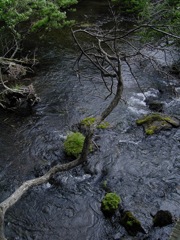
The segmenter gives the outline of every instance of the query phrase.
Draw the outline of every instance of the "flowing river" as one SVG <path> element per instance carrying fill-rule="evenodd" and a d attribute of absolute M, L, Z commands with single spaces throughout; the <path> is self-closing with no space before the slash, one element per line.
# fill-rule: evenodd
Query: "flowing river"
<path fill-rule="evenodd" d="M 136 120 L 144 114 L 151 112 L 143 95 L 131 75 L 124 66 L 124 99 L 107 119 L 111 126 L 108 130 L 98 130 L 95 137 L 96 143 L 99 147 L 95 152 L 90 154 L 87 163 L 70 171 L 59 174 L 49 183 L 31 189 L 11 208 L 7 212 L 5 218 L 5 232 L 8 240 L 126 240 L 136 239 L 141 240 L 145 239 L 152 240 L 168 240 L 174 224 L 161 228 L 153 226 L 152 216 L 159 210 L 169 210 L 175 219 L 180 217 L 180 128 L 175 128 L 170 131 L 163 131 L 151 136 L 146 136 L 142 127 L 136 126 Z M 76 123 L 87 116 L 98 115 L 106 105 L 104 87 L 101 83 L 90 81 L 79 82 L 72 68 L 78 54 L 70 34 L 58 34 L 55 44 L 48 49 L 41 48 L 41 65 L 33 81 L 36 91 L 41 100 L 36 106 L 32 115 L 24 116 L 1 112 L 0 117 L 0 194 L 0 201 L 6 199 L 24 181 L 39 176 L 44 173 L 54 164 L 67 162 L 63 149 L 64 138 Z M 173 80 L 169 82 L 161 76 L 151 71 L 145 71 L 145 66 L 139 74 L 139 81 L 147 97 L 164 102 L 164 113 L 180 116 L 180 98 L 172 93 L 172 86 L 176 88 L 180 87 L 178 80 Z M 121 196 L 123 208 L 131 211 L 141 222 L 146 234 L 139 233 L 136 237 L 131 237 L 119 223 L 118 219 L 106 219 L 100 209 L 102 199 L 105 193 L 103 186 L 105 182 L 111 190 Z M 89 1 L 88 5 L 84 3 L 79 6 L 78 20 L 101 21 L 106 19 L 104 4 L 97 8 L 95 1 Z M 87 73 L 94 77 L 99 77 L 98 73 L 84 61 L 83 66 Z"/>

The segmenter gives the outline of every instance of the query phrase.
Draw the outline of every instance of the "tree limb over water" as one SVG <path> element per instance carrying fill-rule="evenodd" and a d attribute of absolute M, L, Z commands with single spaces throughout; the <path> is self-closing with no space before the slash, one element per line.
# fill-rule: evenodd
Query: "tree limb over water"
<path fill-rule="evenodd" d="M 40 177 L 25 182 L 9 197 L 0 204 L 0 240 L 6 240 L 4 233 L 4 219 L 6 211 L 16 203 L 22 196 L 25 193 L 32 187 L 48 182 L 53 175 L 60 172 L 67 171 L 81 164 L 86 161 L 87 161 L 87 157 L 94 132 L 97 126 L 110 114 L 120 101 L 123 89 L 123 80 L 121 74 L 121 61 L 119 57 L 118 52 L 114 51 L 113 60 L 117 63 L 116 67 L 113 62 L 112 62 L 108 53 L 101 45 L 100 39 L 99 42 L 98 52 L 101 56 L 104 62 L 100 62 L 98 57 L 96 56 L 92 56 L 91 53 L 85 53 L 83 49 L 80 44 L 78 46 L 83 54 L 85 54 L 86 58 L 101 72 L 102 80 L 106 87 L 105 77 L 110 77 L 111 81 L 114 77 L 116 79 L 117 85 L 114 96 L 109 104 L 100 115 L 96 119 L 95 123 L 86 129 L 84 145 L 80 157 L 73 161 L 65 164 L 59 164 L 50 169 L 47 173 Z M 79 39 L 75 36 L 75 32 L 73 32 L 74 38 L 77 44 Z M 110 70 L 107 68 L 107 64 L 109 64 Z M 96 61 L 94 61 L 93 57 L 95 57 Z M 112 94 L 112 90 L 109 90 L 111 94 Z M 80 57 L 79 61 L 82 59 Z"/>

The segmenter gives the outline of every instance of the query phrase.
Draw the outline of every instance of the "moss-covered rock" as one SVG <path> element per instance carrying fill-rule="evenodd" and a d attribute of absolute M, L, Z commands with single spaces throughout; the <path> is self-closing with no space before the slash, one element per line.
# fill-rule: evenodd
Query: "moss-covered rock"
<path fill-rule="evenodd" d="M 161 130 L 167 130 L 172 128 L 173 127 L 179 127 L 180 125 L 180 121 L 177 119 L 173 117 L 166 115 L 158 113 L 155 113 L 147 115 L 142 118 L 141 118 L 136 121 L 137 125 L 143 125 L 144 127 L 145 132 L 147 135 L 151 135 L 160 131 Z"/>
<path fill-rule="evenodd" d="M 157 227 L 160 227 L 166 226 L 173 223 L 173 221 L 171 213 L 169 211 L 165 211 L 161 210 L 157 212 L 153 218 L 153 226 L 155 227 L 159 226 Z"/>
<path fill-rule="evenodd" d="M 84 135 L 79 132 L 75 132 L 70 134 L 67 136 L 67 138 L 64 143 L 64 149 L 67 155 L 70 156 L 77 157 L 81 154 L 85 138 Z"/>
<path fill-rule="evenodd" d="M 118 208 L 120 203 L 121 203 L 121 199 L 116 193 L 110 192 L 112 193 L 107 193 L 103 199 L 101 203 L 101 209 L 105 215 L 110 217 L 111 216 L 113 215 Z"/>
<path fill-rule="evenodd" d="M 143 229 L 139 220 L 137 220 L 135 216 L 129 211 L 124 211 L 122 214 L 121 218 L 120 223 L 125 228 L 129 235 L 134 236 L 139 232 L 145 233 L 144 229 Z"/>
<path fill-rule="evenodd" d="M 96 119 L 95 117 L 86 117 L 88 118 L 84 118 L 80 123 L 80 125 L 85 127 L 89 127 L 93 124 L 95 123 Z M 97 128 L 100 129 L 107 129 L 110 125 L 108 122 L 104 121 L 98 125 Z"/>

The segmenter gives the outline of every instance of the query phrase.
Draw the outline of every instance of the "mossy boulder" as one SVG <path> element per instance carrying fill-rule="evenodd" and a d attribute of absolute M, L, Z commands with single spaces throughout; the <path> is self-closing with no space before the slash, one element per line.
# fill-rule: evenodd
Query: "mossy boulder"
<path fill-rule="evenodd" d="M 80 123 L 80 125 L 85 127 L 89 127 L 93 124 L 95 123 L 96 119 L 95 117 L 86 117 L 88 118 L 84 118 Z M 110 125 L 108 122 L 104 121 L 100 123 L 97 127 L 99 129 L 107 129 Z"/>
<path fill-rule="evenodd" d="M 138 232 L 140 232 L 145 233 L 144 229 L 143 229 L 139 220 L 137 220 L 137 218 L 129 211 L 124 211 L 122 214 L 121 218 L 120 223 L 125 228 L 129 235 L 134 236 L 136 236 Z"/>
<path fill-rule="evenodd" d="M 67 155 L 70 156 L 77 157 L 81 154 L 85 138 L 84 135 L 79 132 L 75 132 L 70 134 L 67 136 L 67 138 L 64 143 L 64 149 Z"/>
<path fill-rule="evenodd" d="M 172 214 L 168 211 L 159 210 L 155 215 L 154 217 L 153 215 L 153 226 L 156 227 L 163 227 L 173 223 L 173 221 Z"/>
<path fill-rule="evenodd" d="M 180 126 L 180 122 L 177 118 L 162 114 L 158 113 L 154 113 L 145 116 L 137 120 L 136 123 L 138 125 L 143 125 L 144 127 L 145 132 L 147 135 L 151 135 L 160 131 L 161 130 L 168 130 L 172 128 L 173 127 L 178 127 Z"/>
<path fill-rule="evenodd" d="M 111 217 L 115 212 L 118 208 L 121 202 L 121 200 L 120 195 L 119 197 L 116 193 L 110 192 L 112 193 L 107 193 L 103 199 L 102 200 L 101 205 L 101 209 L 103 213 L 107 216 Z"/>

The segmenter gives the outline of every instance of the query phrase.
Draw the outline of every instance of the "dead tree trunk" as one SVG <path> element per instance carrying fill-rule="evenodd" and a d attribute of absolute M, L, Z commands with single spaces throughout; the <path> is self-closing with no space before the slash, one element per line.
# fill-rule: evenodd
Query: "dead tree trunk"
<path fill-rule="evenodd" d="M 81 164 L 86 161 L 92 140 L 93 135 L 96 128 L 113 110 L 117 105 L 120 101 L 123 89 L 123 80 L 121 74 L 121 61 L 117 51 L 113 50 L 106 44 L 109 49 L 113 52 L 113 56 L 104 49 L 103 42 L 101 39 L 98 39 L 98 47 L 93 49 L 97 52 L 87 51 L 83 49 L 76 36 L 77 31 L 75 32 L 72 31 L 74 39 L 78 46 L 81 52 L 81 56 L 83 55 L 100 71 L 103 83 L 106 88 L 109 92 L 108 96 L 115 95 L 112 99 L 109 104 L 100 115 L 96 118 L 96 122 L 86 129 L 85 139 L 81 155 L 75 160 L 66 164 L 59 164 L 51 168 L 47 173 L 40 177 L 35 179 L 29 180 L 25 182 L 9 197 L 0 204 L 0 240 L 6 240 L 4 233 L 4 219 L 6 211 L 16 203 L 22 196 L 25 193 L 32 187 L 48 182 L 53 175 L 60 172 L 69 170 Z M 106 78 L 110 78 L 110 88 L 108 85 Z M 113 91 L 114 82 L 116 82 L 115 93 Z M 78 64 L 81 59 L 80 57 L 76 62 Z M 97 39 L 97 36 L 90 35 Z M 86 34 L 92 34 L 87 32 L 86 32 Z"/>

